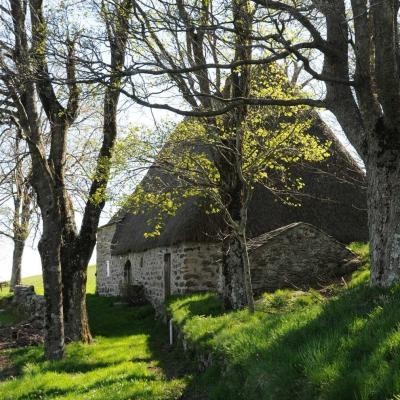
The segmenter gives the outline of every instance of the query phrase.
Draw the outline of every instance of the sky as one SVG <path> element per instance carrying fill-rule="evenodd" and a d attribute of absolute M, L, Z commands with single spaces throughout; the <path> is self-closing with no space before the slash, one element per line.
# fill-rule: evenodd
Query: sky
<path fill-rule="evenodd" d="M 13 245 L 12 240 L 3 237 L 0 241 L 0 281 L 5 281 L 10 279 L 11 272 L 12 258 Z M 35 249 L 30 246 L 26 246 L 23 258 L 23 262 L 22 273 L 24 277 L 28 276 L 41 274 L 41 269 L 40 258 L 36 248 Z"/>

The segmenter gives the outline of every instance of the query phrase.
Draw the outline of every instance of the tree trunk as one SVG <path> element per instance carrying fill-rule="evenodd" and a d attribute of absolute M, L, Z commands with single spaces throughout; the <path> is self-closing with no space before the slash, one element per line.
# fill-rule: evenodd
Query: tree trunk
<path fill-rule="evenodd" d="M 243 251 L 244 253 L 243 245 L 238 235 L 233 231 L 223 240 L 223 252 L 222 267 L 224 283 L 223 294 L 224 305 L 226 309 L 240 309 L 244 307 L 248 304 L 247 299 L 245 283 L 245 278 L 243 262 Z"/>
<path fill-rule="evenodd" d="M 14 241 L 13 259 L 12 264 L 12 273 L 10 283 L 10 287 L 11 291 L 13 291 L 16 285 L 22 284 L 21 283 L 21 275 L 22 261 L 23 253 L 25 245 L 25 240 L 16 238 Z"/>
<path fill-rule="evenodd" d="M 70 224 L 65 226 L 64 245 L 62 252 L 63 283 L 65 327 L 66 336 L 69 340 L 89 343 L 92 339 L 90 332 L 86 307 L 86 293 L 87 267 L 96 242 L 96 234 L 101 213 L 105 204 L 105 198 L 98 202 L 91 200 L 100 192 L 104 192 L 107 186 L 110 172 L 112 152 L 114 147 L 117 134 L 117 112 L 122 78 L 117 74 L 111 77 L 110 83 L 106 90 L 104 100 L 103 141 L 97 160 L 95 175 L 90 188 L 88 197 L 79 234 L 76 233 L 75 227 Z M 116 72 L 121 71 L 124 65 L 126 47 L 128 39 L 128 22 L 133 2 L 126 1 L 118 4 L 116 9 L 115 34 L 108 38 L 111 44 L 111 67 Z M 66 216 L 71 213 L 68 207 L 64 210 Z M 113 33 L 114 29 L 109 29 L 109 34 Z"/>
<path fill-rule="evenodd" d="M 220 193 L 223 204 L 223 209 L 225 224 L 224 235 L 224 239 L 222 243 L 222 269 L 224 285 L 223 294 L 224 304 L 227 309 L 240 309 L 247 305 L 247 300 L 245 283 L 243 250 L 245 250 L 239 232 L 239 227 L 247 225 L 242 223 L 243 195 L 243 185 L 236 169 L 236 157 L 235 144 L 230 141 L 226 141 L 226 146 L 217 157 L 217 164 L 220 175 Z"/>
<path fill-rule="evenodd" d="M 240 234 L 242 254 L 242 258 L 244 274 L 244 279 L 248 309 L 250 313 L 254 313 L 255 308 L 254 305 L 254 300 L 252 284 L 251 279 L 251 268 L 250 263 L 247 246 L 247 242 L 245 230 Z M 247 215 L 247 210 L 245 214 Z M 246 218 L 247 221 L 247 216 Z"/>
<path fill-rule="evenodd" d="M 86 305 L 86 294 L 87 268 L 79 268 L 79 267 L 69 265 L 67 269 L 64 263 L 63 268 L 63 279 L 64 313 L 65 335 L 67 341 L 81 341 L 85 343 L 89 343 L 93 340 L 90 331 Z"/>
<path fill-rule="evenodd" d="M 223 243 L 223 271 L 225 284 L 224 291 L 224 303 L 227 308 L 239 309 L 249 304 L 249 311 L 253 312 L 253 294 L 251 288 L 251 277 L 247 274 L 249 267 L 246 245 L 245 234 L 247 222 L 247 211 L 248 189 L 243 174 L 243 129 L 242 125 L 247 116 L 247 106 L 244 105 L 235 109 L 235 111 L 226 115 L 224 119 L 224 130 L 219 135 L 223 145 L 216 163 L 220 174 L 221 187 L 220 192 L 227 219 L 227 236 Z M 249 2 L 246 0 L 232 1 L 233 22 L 235 33 L 235 60 L 251 60 L 252 48 L 251 43 L 252 21 Z M 250 89 L 250 66 L 240 67 L 240 71 L 236 69 L 231 70 L 230 79 L 226 81 L 225 93 L 229 93 L 233 97 L 245 97 L 249 95 Z"/>
<path fill-rule="evenodd" d="M 247 202 L 246 189 L 240 177 L 239 166 L 236 159 L 237 155 L 232 143 L 228 143 L 227 148 L 217 156 L 217 163 L 221 178 L 220 194 L 224 205 L 225 222 L 224 237 L 222 244 L 222 269 L 224 286 L 223 291 L 223 296 L 224 304 L 226 309 L 239 309 L 249 305 L 252 309 L 253 299 L 253 294 L 251 288 L 251 278 L 247 273 L 249 266 L 246 244 L 246 237 L 245 233 L 247 222 Z"/>
<path fill-rule="evenodd" d="M 244 233 L 233 232 L 223 241 L 223 267 L 224 289 L 223 295 L 224 301 L 224 305 L 226 309 L 240 309 L 247 306 L 250 313 L 254 313 L 254 301 L 251 280 L 251 275 L 250 264 L 248 255 L 246 237 Z"/>
<path fill-rule="evenodd" d="M 398 160 L 400 160 L 400 146 L 387 146 L 392 144 L 384 142 L 385 132 L 380 131 L 380 142 L 376 143 L 374 147 L 371 146 L 373 151 L 368 160 L 367 170 L 368 188 L 368 210 L 370 242 L 371 268 L 371 285 L 387 287 L 400 279 L 400 168 Z"/>
<path fill-rule="evenodd" d="M 64 244 L 61 253 L 63 292 L 64 325 L 66 341 L 80 341 L 84 343 L 90 343 L 92 340 L 87 313 L 86 300 L 87 267 L 94 245 L 90 242 L 86 242 L 81 249 L 79 246 L 79 236 L 70 237 L 70 242 L 68 243 L 64 240 Z"/>
<path fill-rule="evenodd" d="M 46 306 L 45 315 L 45 355 L 48 360 L 58 360 L 63 358 L 64 352 L 64 330 L 62 300 L 61 269 L 60 252 L 60 241 L 61 233 L 53 226 L 49 229 L 49 222 L 44 225 L 44 229 L 49 232 L 44 232 L 38 247 L 41 258 L 43 271 L 44 293 Z"/>

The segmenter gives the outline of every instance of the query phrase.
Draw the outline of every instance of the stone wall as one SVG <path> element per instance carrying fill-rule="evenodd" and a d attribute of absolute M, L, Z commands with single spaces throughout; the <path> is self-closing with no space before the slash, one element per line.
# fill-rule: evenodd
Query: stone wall
<path fill-rule="evenodd" d="M 115 228 L 104 227 L 99 233 L 97 275 L 97 291 L 100 295 L 119 296 L 123 294 L 123 284 L 144 286 L 145 296 L 156 308 L 165 301 L 164 279 L 165 255 L 170 254 L 171 274 L 170 272 L 171 294 L 180 294 L 201 291 L 221 291 L 221 250 L 219 244 L 196 243 L 183 243 L 175 246 L 154 248 L 143 252 L 118 256 L 110 256 L 110 248 L 104 244 L 110 242 Z M 253 290 L 257 293 L 286 287 L 299 288 L 319 287 L 352 271 L 359 266 L 359 259 L 342 244 L 314 226 L 303 223 L 297 223 L 263 235 L 249 242 L 249 254 L 252 271 Z M 124 267 L 129 260 L 130 266 L 129 283 L 124 275 Z M 109 261 L 109 276 L 106 270 L 107 261 Z"/>
<path fill-rule="evenodd" d="M 175 246 L 155 248 L 139 253 L 129 254 L 122 256 L 112 256 L 110 262 L 110 276 L 107 277 L 105 263 L 98 264 L 97 271 L 97 292 L 101 295 L 117 296 L 122 294 L 122 288 L 125 282 L 124 267 L 129 260 L 131 267 L 130 284 L 140 285 L 144 287 L 146 296 L 151 303 L 157 307 L 165 301 L 164 283 L 164 273 L 165 255 L 170 254 L 171 259 L 170 263 L 171 269 L 170 277 L 171 285 L 171 294 L 179 294 L 198 291 L 217 290 L 220 284 L 219 262 L 220 258 L 220 246 L 215 244 L 199 243 L 183 243 Z"/>
<path fill-rule="evenodd" d="M 112 239 L 116 228 L 116 224 L 110 224 L 99 228 L 97 234 L 97 242 L 96 265 L 96 293 L 106 296 L 115 296 L 119 295 L 119 280 L 111 274 L 111 268 L 112 270 L 111 247 Z"/>
<path fill-rule="evenodd" d="M 23 313 L 27 316 L 29 321 L 37 328 L 42 328 L 44 324 L 45 308 L 45 301 L 44 296 L 38 295 L 35 293 L 34 286 L 16 285 L 14 289 L 13 300 L 13 304 Z"/>
<path fill-rule="evenodd" d="M 270 291 L 282 288 L 297 288 L 306 289 L 328 284 L 337 279 L 355 270 L 360 264 L 360 260 L 342 244 L 321 230 L 311 225 L 304 223 L 298 223 L 285 229 L 279 230 L 279 234 L 269 233 L 266 242 L 250 252 L 250 260 L 252 268 L 252 284 L 255 292 Z"/>

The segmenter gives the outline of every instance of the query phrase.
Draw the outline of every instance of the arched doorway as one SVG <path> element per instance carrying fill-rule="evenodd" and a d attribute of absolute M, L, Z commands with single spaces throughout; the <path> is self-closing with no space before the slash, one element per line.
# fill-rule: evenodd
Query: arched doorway
<path fill-rule="evenodd" d="M 131 264 L 130 260 L 127 260 L 124 266 L 124 282 L 126 285 L 130 285 L 132 282 L 132 271 Z"/>

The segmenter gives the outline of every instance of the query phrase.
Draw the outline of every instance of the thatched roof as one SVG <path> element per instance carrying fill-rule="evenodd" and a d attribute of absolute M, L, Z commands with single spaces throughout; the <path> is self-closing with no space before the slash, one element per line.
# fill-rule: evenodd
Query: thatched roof
<path fill-rule="evenodd" d="M 331 156 L 323 162 L 293 167 L 294 174 L 301 176 L 305 184 L 301 199 L 302 207 L 294 207 L 284 204 L 262 186 L 256 188 L 249 208 L 248 219 L 248 237 L 252 238 L 297 221 L 303 221 L 316 226 L 343 243 L 368 240 L 365 183 L 365 174 L 323 121 L 318 116 L 311 129 L 312 133 L 323 141 L 328 140 L 332 141 Z M 119 214 L 116 231 L 113 240 L 112 253 L 117 255 L 132 252 L 138 252 L 157 247 L 168 246 L 182 242 L 215 241 L 222 221 L 218 215 L 207 215 L 194 199 L 189 199 L 178 211 L 175 216 L 166 217 L 164 228 L 159 236 L 154 238 L 145 238 L 144 233 L 152 230 L 148 225 L 150 215 L 133 215 L 128 212 Z M 144 181 L 161 176 L 165 179 L 165 174 L 154 167 L 149 169 Z"/>

